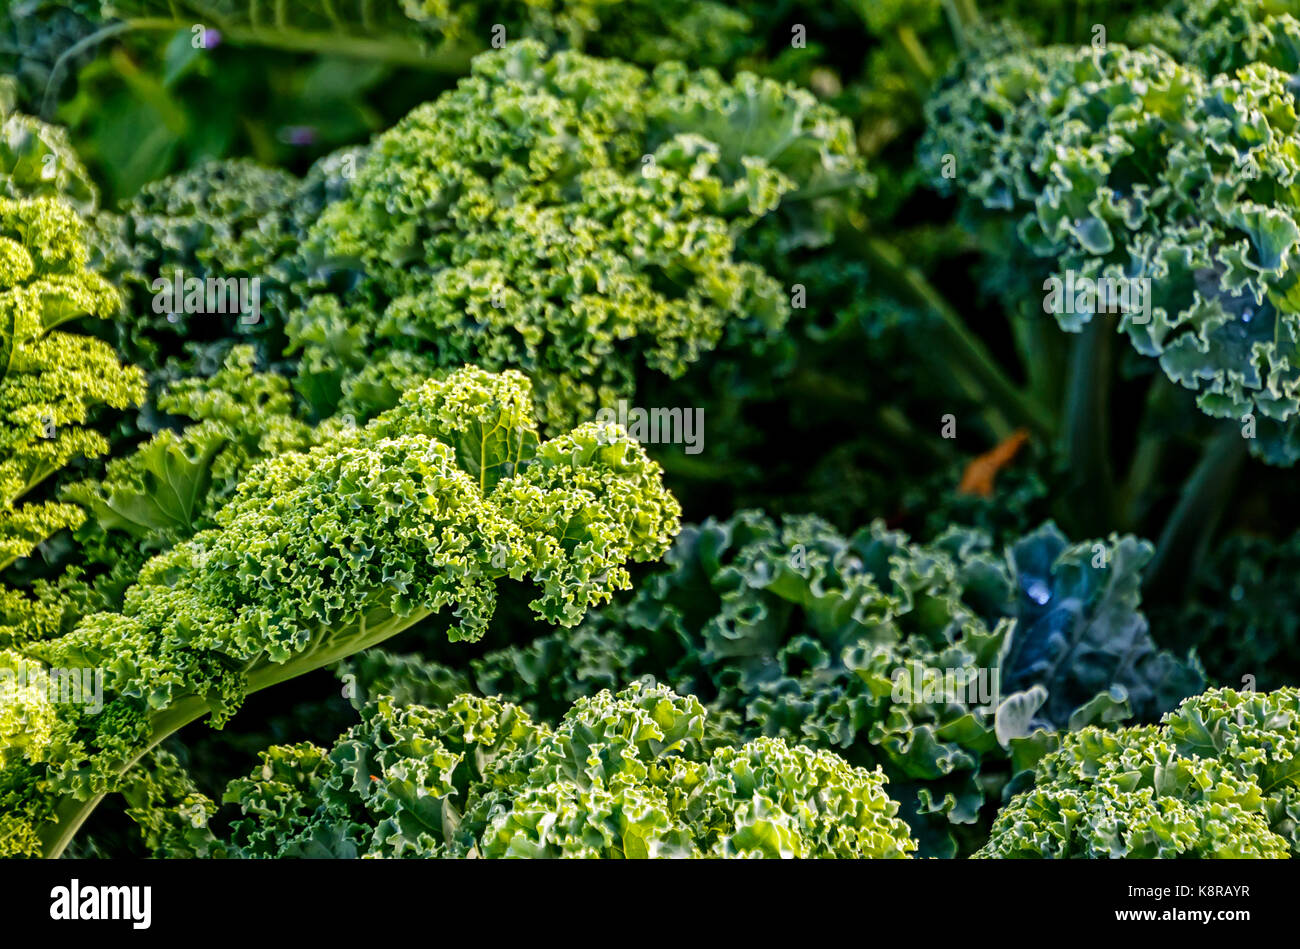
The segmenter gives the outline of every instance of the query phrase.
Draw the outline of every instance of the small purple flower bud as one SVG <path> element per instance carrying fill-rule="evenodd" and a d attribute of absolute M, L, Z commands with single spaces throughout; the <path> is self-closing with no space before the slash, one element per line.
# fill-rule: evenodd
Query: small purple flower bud
<path fill-rule="evenodd" d="M 312 144 L 317 140 L 317 132 L 312 126 L 284 126 L 279 131 L 279 137 L 281 141 L 294 146 L 304 146 Z"/>

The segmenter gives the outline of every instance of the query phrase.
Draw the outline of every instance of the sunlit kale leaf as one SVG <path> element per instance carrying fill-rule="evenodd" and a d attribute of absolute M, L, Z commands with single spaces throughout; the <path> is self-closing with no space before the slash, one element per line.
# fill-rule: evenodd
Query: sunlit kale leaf
<path fill-rule="evenodd" d="M 479 639 L 496 609 L 499 584 L 515 591 L 526 580 L 536 589 L 528 607 L 544 621 L 569 627 L 630 582 L 626 562 L 661 556 L 676 526 L 679 508 L 660 483 L 659 469 L 620 428 L 589 423 L 547 441 L 538 441 L 527 380 L 514 371 L 496 375 L 468 367 L 411 390 L 399 405 L 364 427 L 342 427 L 306 452 L 281 452 L 256 464 L 208 528 L 145 564 L 119 612 L 88 615 L 64 636 L 31 644 L 26 651 L 46 667 L 102 669 L 105 708 L 98 714 L 82 705 L 51 702 L 49 731 L 0 760 L 0 852 L 58 854 L 102 795 L 119 787 L 122 775 L 143 752 L 187 722 L 209 714 L 218 725 L 236 711 L 246 694 L 345 658 L 432 616 L 442 616 L 448 641 Z"/>
<path fill-rule="evenodd" d="M 761 340 L 777 334 L 789 314 L 788 291 L 758 265 L 741 259 L 736 244 L 746 233 L 796 246 L 825 242 L 837 216 L 848 213 L 865 178 L 849 125 L 806 92 L 745 74 L 727 83 L 710 72 L 692 73 L 670 63 L 650 75 L 631 65 L 568 53 L 549 55 L 538 43 L 522 42 L 476 58 L 472 76 L 373 141 L 342 199 L 327 205 L 306 239 L 307 302 L 287 320 L 291 344 L 300 357 L 299 388 L 321 415 L 343 410 L 361 418 L 392 403 L 405 386 L 435 370 L 469 361 L 489 369 L 518 368 L 534 379 L 543 423 L 564 426 L 631 393 L 636 374 L 647 369 L 674 378 L 725 338 Z"/>
<path fill-rule="evenodd" d="M 106 439 L 90 425 L 92 413 L 102 407 L 122 409 L 143 398 L 143 378 L 137 369 L 122 366 L 111 348 L 102 341 L 59 328 L 83 316 L 104 318 L 115 312 L 119 297 L 102 277 L 86 269 L 86 251 L 81 239 L 81 221 L 72 207 L 55 198 L 15 199 L 0 197 L 0 570 L 31 554 L 40 543 L 60 529 L 77 526 L 85 515 L 75 506 L 51 500 L 18 503 L 74 458 L 102 454 L 108 447 Z"/>
<path fill-rule="evenodd" d="M 0 75 L 0 195 L 11 198 L 59 196 L 83 214 L 94 210 L 98 200 L 97 189 L 69 143 L 66 132 L 62 129 L 22 114 L 16 110 L 16 86 L 9 77 Z"/>

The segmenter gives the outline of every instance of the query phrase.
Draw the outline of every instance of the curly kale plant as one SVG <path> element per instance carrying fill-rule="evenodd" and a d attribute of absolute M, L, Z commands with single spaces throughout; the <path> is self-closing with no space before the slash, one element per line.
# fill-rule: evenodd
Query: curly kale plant
<path fill-rule="evenodd" d="M 970 845 L 962 825 L 976 824 L 1001 785 L 1052 745 L 1054 732 L 1136 715 L 1150 720 L 1201 686 L 1198 671 L 1157 650 L 1138 607 L 1137 579 L 1151 547 L 1128 537 L 1072 546 L 1049 524 L 995 557 L 980 534 L 955 530 L 930 546 L 919 545 L 877 523 L 845 539 L 816 517 L 792 517 L 779 524 L 754 511 L 684 529 L 661 571 L 646 579 L 629 605 L 609 608 L 585 625 L 584 664 L 563 644 L 550 640 L 489 655 L 473 665 L 478 688 L 553 709 L 556 690 L 580 693 L 585 676 L 598 683 L 607 675 L 652 674 L 682 693 L 697 694 L 720 720 L 743 736 L 768 735 L 839 751 L 855 764 L 882 765 L 898 785 L 907 813 L 939 833 L 925 844 L 939 853 Z"/>
<path fill-rule="evenodd" d="M 1115 858 L 1191 857 L 1195 858 L 1300 857 L 1300 689 L 1286 688 L 1269 693 L 1243 693 L 1217 689 L 1189 699 L 1155 725 L 1112 731 L 1090 728 L 1063 737 L 1061 748 L 1040 760 L 1033 789 L 1015 796 L 997 818 L 990 841 L 977 855 L 986 857 Z"/>
<path fill-rule="evenodd" d="M 561 428 L 630 392 L 639 369 L 675 376 L 725 338 L 762 340 L 779 330 L 790 312 L 786 288 L 738 250 L 743 238 L 758 245 L 805 246 L 823 243 L 864 179 L 849 125 L 805 92 L 745 74 L 730 82 L 668 64 L 650 76 L 633 66 L 569 53 L 549 55 L 538 43 L 524 42 L 476 58 L 472 76 L 433 102 L 418 108 L 371 145 L 344 198 L 327 206 L 307 237 L 308 302 L 288 319 L 289 335 L 302 360 L 297 383 L 319 414 L 341 409 L 361 417 L 392 403 L 404 387 L 436 370 L 470 361 L 489 369 L 518 368 L 534 379 L 543 423 Z"/>
<path fill-rule="evenodd" d="M 154 400 L 159 411 L 196 421 L 178 433 L 169 427 L 161 430 L 134 452 L 111 460 L 101 478 L 69 486 L 64 493 L 88 509 L 101 529 L 122 531 L 146 546 L 161 550 L 211 525 L 216 514 L 257 460 L 287 451 L 306 449 L 320 434 L 293 416 L 292 392 L 283 376 L 255 371 L 252 349 L 243 345 L 232 350 L 219 371 L 209 378 L 186 378 L 167 385 Z"/>
<path fill-rule="evenodd" d="M 208 828 L 215 808 L 198 794 L 161 786 L 142 796 L 140 812 L 151 816 L 155 835 L 171 853 L 253 857 L 857 857 L 907 857 L 916 846 L 884 788 L 883 774 L 849 766 L 836 755 L 767 738 L 706 748 L 706 710 L 695 698 L 636 683 L 615 695 L 607 691 L 576 701 L 554 728 L 533 720 L 515 704 L 461 694 L 442 707 L 402 706 L 383 696 L 363 709 L 363 720 L 328 749 L 308 744 L 271 747 L 252 776 L 230 783 L 224 800 L 239 807 L 226 836 L 214 836 Z"/>
<path fill-rule="evenodd" d="M 147 403 L 144 413 L 166 413 L 170 426 L 193 420 L 187 428 L 165 427 L 143 443 L 110 459 L 98 477 L 75 481 L 67 473 L 53 494 L 62 504 L 80 510 L 70 542 L 46 551 L 46 569 L 27 579 L 29 596 L 12 601 L 0 615 L 0 642 L 19 643 L 62 635 L 89 613 L 121 611 L 126 593 L 147 560 L 202 531 L 216 526 L 216 514 L 259 460 L 283 452 L 304 450 L 337 430 L 337 424 L 324 424 L 314 429 L 295 417 L 293 397 L 287 380 L 278 374 L 255 371 L 252 348 L 243 346 L 232 349 L 221 369 L 209 378 L 186 378 L 167 384 Z"/>
<path fill-rule="evenodd" d="M 514 372 L 496 375 L 470 367 L 412 390 L 399 405 L 362 428 L 342 428 L 307 452 L 284 452 L 257 463 L 216 517 L 216 524 L 146 563 L 119 612 L 89 615 L 65 636 L 28 647 L 47 667 L 104 669 L 105 708 L 98 714 L 66 703 L 51 710 L 49 732 L 4 758 L 0 783 L 5 825 L 0 853 L 60 853 L 89 811 L 143 753 L 186 723 L 210 713 L 218 725 L 234 713 L 245 695 L 344 658 L 437 614 L 452 642 L 480 638 L 494 611 L 501 582 L 531 580 L 539 589 L 531 610 L 546 621 L 570 626 L 629 582 L 625 562 L 657 558 L 666 548 L 680 511 L 661 485 L 657 468 L 620 428 L 590 423 L 545 442 L 537 436 L 527 379 Z"/>
<path fill-rule="evenodd" d="M 119 302 L 112 286 L 87 268 L 80 221 L 72 207 L 54 198 L 11 199 L 0 195 L 0 420 L 0 570 L 31 554 L 42 541 L 62 529 L 79 525 L 85 513 L 74 505 L 51 500 L 18 503 L 74 458 L 99 455 L 107 450 L 107 440 L 90 426 L 92 413 L 103 407 L 122 409 L 143 398 L 143 379 L 138 370 L 122 366 L 111 348 L 102 341 L 57 329 L 81 316 L 109 317 Z"/>
<path fill-rule="evenodd" d="M 1104 49 L 1051 47 L 972 63 L 932 100 L 922 160 L 942 190 L 960 190 L 970 208 L 1015 226 L 1005 245 L 1047 262 L 1022 293 L 1041 292 L 1036 284 L 1046 275 L 1115 280 L 1118 286 L 1150 286 L 1114 317 L 1101 316 L 1098 301 L 1056 301 L 1052 309 L 1062 328 L 1076 333 L 1092 320 L 1113 318 L 1139 354 L 1156 359 L 1169 379 L 1197 393 L 1198 406 L 1210 416 L 1240 420 L 1254 452 L 1272 463 L 1292 463 L 1300 454 L 1293 420 L 1300 411 L 1300 310 L 1296 281 L 1300 207 L 1295 181 L 1300 162 L 1295 103 L 1288 74 L 1258 62 L 1232 74 L 1207 76 L 1155 49 L 1133 50 L 1112 45 Z"/>
<path fill-rule="evenodd" d="M 59 602 L 63 632 L 79 617 L 98 611 L 119 612 L 127 589 L 148 559 L 217 524 L 216 515 L 258 461 L 284 452 L 305 450 L 328 436 L 338 427 L 324 424 L 314 429 L 295 417 L 292 392 L 284 376 L 255 371 L 251 347 L 235 347 L 219 371 L 209 378 L 184 378 L 165 386 L 155 397 L 151 406 L 176 418 L 195 420 L 185 429 L 164 428 L 136 448 L 109 461 L 100 477 L 63 485 L 58 497 L 82 507 L 88 516 L 75 533 L 76 551 L 61 558 L 62 573 L 54 580 L 36 582 L 43 598 L 50 603 Z"/>

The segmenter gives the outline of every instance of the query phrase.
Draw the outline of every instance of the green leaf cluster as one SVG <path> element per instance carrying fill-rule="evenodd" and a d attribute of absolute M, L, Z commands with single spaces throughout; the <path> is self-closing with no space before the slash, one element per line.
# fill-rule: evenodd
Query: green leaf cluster
<path fill-rule="evenodd" d="M 399 405 L 364 427 L 342 428 L 307 451 L 279 453 L 256 464 L 215 518 L 216 524 L 147 562 L 118 612 L 88 615 L 68 634 L 29 647 L 47 667 L 103 669 L 105 707 L 98 714 L 80 705 L 60 704 L 53 738 L 0 771 L 0 798 L 9 819 L 21 826 L 7 852 L 30 852 L 39 836 L 43 852 L 58 854 L 85 814 L 141 754 L 182 725 L 210 713 L 218 725 L 233 713 L 246 694 L 344 658 L 437 614 L 450 642 L 479 639 L 496 608 L 499 585 L 530 580 L 537 592 L 529 606 L 542 620 L 568 626 L 628 584 L 627 561 L 654 559 L 668 546 L 680 510 L 660 482 L 659 469 L 621 429 L 589 423 L 548 441 L 538 441 L 527 380 L 517 373 L 494 374 L 470 367 L 410 391 Z"/>
<path fill-rule="evenodd" d="M 300 355 L 299 387 L 320 415 L 340 409 L 361 418 L 388 405 L 411 380 L 469 360 L 488 369 L 518 368 L 534 379 L 543 423 L 561 427 L 631 394 L 638 371 L 675 377 L 726 338 L 761 340 L 778 332 L 790 313 L 785 287 L 737 249 L 746 234 L 771 225 L 792 247 L 823 243 L 865 179 L 849 125 L 805 92 L 745 74 L 732 81 L 666 64 L 651 76 L 632 66 L 570 53 L 548 54 L 540 44 L 525 41 L 477 58 L 470 79 L 415 111 L 373 142 L 343 198 L 327 206 L 307 236 L 308 300 L 286 321 L 293 350 Z"/>
<path fill-rule="evenodd" d="M 143 378 L 137 369 L 122 366 L 112 348 L 98 339 L 61 330 L 60 326 L 84 316 L 106 318 L 114 314 L 120 300 L 110 284 L 87 268 L 81 223 L 72 207 L 53 197 L 17 198 L 0 197 L 0 415 L 6 422 L 0 433 L 0 570 L 33 553 L 37 546 L 57 531 L 79 525 L 84 515 L 78 507 L 51 499 L 18 503 L 76 457 L 101 455 L 109 447 L 105 438 L 92 427 L 92 413 L 102 408 L 124 409 L 143 397 Z"/>
<path fill-rule="evenodd" d="M 633 684 L 615 695 L 607 691 L 576 701 L 553 728 L 500 699 L 460 695 L 441 707 L 401 706 L 382 696 L 363 710 L 362 720 L 328 749 L 306 744 L 270 748 L 257 771 L 229 785 L 223 800 L 240 808 L 226 837 L 215 835 L 199 852 L 248 857 L 572 857 L 595 858 L 698 857 L 907 857 L 916 847 L 879 772 L 851 767 L 836 755 L 771 739 L 705 748 L 705 708 L 695 699 L 658 686 Z M 190 795 L 176 795 L 169 836 L 182 854 L 213 813 Z"/>
<path fill-rule="evenodd" d="M 980 857 L 1121 858 L 1283 858 L 1300 856 L 1300 770 L 1296 758 L 1300 743 L 1300 693 L 1293 687 L 1265 693 L 1212 690 L 1188 699 L 1156 725 L 1112 731 L 1090 728 L 1063 737 L 1061 747 L 1039 761 L 1033 789 L 1016 795 L 1000 814 Z"/>
<path fill-rule="evenodd" d="M 1155 48 L 1044 47 L 971 63 L 931 100 L 920 161 L 943 191 L 959 191 L 972 214 L 1005 222 L 1002 250 L 1039 259 L 1043 265 L 1015 268 L 1023 277 L 1010 292 L 1051 302 L 1045 277 L 1132 281 L 1150 281 L 1147 304 L 1110 315 L 1086 302 L 1082 312 L 1060 300 L 1050 307 L 1062 329 L 1077 333 L 1092 320 L 1113 321 L 1138 354 L 1156 360 L 1168 379 L 1197 394 L 1197 405 L 1208 415 L 1258 425 L 1250 450 L 1270 462 L 1289 464 L 1298 457 L 1293 420 L 1300 409 L 1296 267 L 1300 206 L 1295 184 L 1300 155 L 1289 75 L 1262 61 L 1232 73 L 1210 75 Z"/>
<path fill-rule="evenodd" d="M 1154 718 L 1202 687 L 1199 669 L 1156 648 L 1141 610 L 1136 583 L 1151 548 L 1128 537 L 1071 545 L 1049 524 L 998 554 L 978 532 L 954 530 L 929 546 L 876 523 L 845 538 L 815 516 L 789 517 L 779 523 L 757 512 L 742 512 L 730 520 L 685 527 L 661 568 L 641 582 L 632 598 L 592 615 L 577 632 L 494 651 L 471 663 L 472 683 L 483 694 L 501 695 L 545 715 L 615 679 L 647 674 L 703 701 L 723 729 L 744 738 L 769 736 L 836 751 L 854 763 L 885 768 L 927 851 L 973 850 L 1005 784 L 1055 744 L 1057 733 L 1095 723 Z M 393 687 L 397 674 L 450 688 L 437 665 L 411 667 L 390 659 L 359 677 L 364 695 Z M 968 683 L 974 669 L 986 678 Z"/>

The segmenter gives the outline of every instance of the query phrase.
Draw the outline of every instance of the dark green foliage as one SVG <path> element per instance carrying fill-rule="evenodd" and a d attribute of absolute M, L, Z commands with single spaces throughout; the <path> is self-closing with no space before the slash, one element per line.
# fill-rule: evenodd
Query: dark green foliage
<path fill-rule="evenodd" d="M 1300 410 L 1300 141 L 1296 119 L 1300 18 L 1292 0 L 1045 0 L 604 2 L 128 0 L 67 4 L 15 0 L 0 11 L 0 413 L 0 855 L 252 857 L 1044 856 L 1296 856 L 1296 521 L 1288 503 Z M 1114 315 L 1052 280 L 1120 279 L 1151 293 Z M 103 709 L 56 693 L 65 668 L 101 673 Z M 691 418 L 694 435 L 630 421 L 627 409 Z"/>
<path fill-rule="evenodd" d="M 1279 542 L 1262 537 L 1236 535 L 1219 545 L 1190 586 L 1185 599 L 1153 615 L 1153 622 L 1162 641 L 1195 646 L 1212 683 L 1239 688 L 1248 683 L 1261 690 L 1269 690 L 1300 679 L 1300 590 L 1295 579 L 1300 572 L 1300 535 Z"/>

